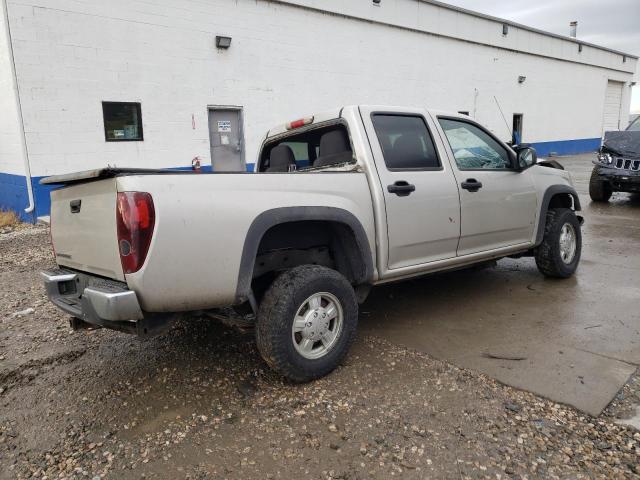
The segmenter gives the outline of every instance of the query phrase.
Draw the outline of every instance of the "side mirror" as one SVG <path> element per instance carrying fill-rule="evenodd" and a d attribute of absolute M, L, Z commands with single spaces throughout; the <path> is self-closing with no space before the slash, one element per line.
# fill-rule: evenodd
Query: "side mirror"
<path fill-rule="evenodd" d="M 531 147 L 522 147 L 516 149 L 517 154 L 518 170 L 523 171 L 537 164 L 537 153 L 535 149 Z"/>

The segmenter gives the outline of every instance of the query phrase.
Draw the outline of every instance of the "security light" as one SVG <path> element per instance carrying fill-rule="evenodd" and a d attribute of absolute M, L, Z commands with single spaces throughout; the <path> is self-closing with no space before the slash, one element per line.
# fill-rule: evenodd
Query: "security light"
<path fill-rule="evenodd" d="M 518 83 L 521 84 L 525 82 L 526 80 L 526 76 L 520 75 L 518 78 Z"/>
<path fill-rule="evenodd" d="M 226 49 L 230 48 L 232 40 L 232 38 L 231 37 L 221 36 L 216 36 L 216 47 L 219 49 Z"/>

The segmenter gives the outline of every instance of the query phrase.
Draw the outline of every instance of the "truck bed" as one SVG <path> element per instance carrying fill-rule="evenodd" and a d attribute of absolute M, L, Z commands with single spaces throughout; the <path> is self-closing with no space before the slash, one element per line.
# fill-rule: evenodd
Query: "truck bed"
<path fill-rule="evenodd" d="M 241 174 L 250 172 L 209 172 L 189 170 L 165 169 L 124 168 L 117 168 L 107 167 L 109 168 L 96 169 L 46 177 L 40 180 L 40 184 L 47 185 L 64 185 L 78 183 L 82 183 L 123 176 L 136 175 L 182 175 L 205 174 L 215 174 L 228 173 Z"/>

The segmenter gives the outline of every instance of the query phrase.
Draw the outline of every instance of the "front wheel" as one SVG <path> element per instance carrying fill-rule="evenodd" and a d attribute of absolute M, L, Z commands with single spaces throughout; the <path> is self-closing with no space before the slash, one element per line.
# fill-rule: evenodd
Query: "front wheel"
<path fill-rule="evenodd" d="M 256 340 L 259 351 L 267 363 L 274 369 L 294 382 L 307 382 L 326 375 L 335 369 L 345 357 L 355 337 L 358 318 L 358 304 L 354 290 L 345 277 L 338 272 L 325 267 L 314 265 L 305 265 L 283 272 L 267 290 L 260 305 L 257 318 Z"/>
<path fill-rule="evenodd" d="M 573 275 L 577 269 L 581 255 L 582 240 L 580 223 L 573 210 L 565 208 L 550 209 L 547 213 L 543 240 L 536 250 L 535 255 L 536 264 L 540 272 L 546 276 L 560 278 L 567 278 Z"/>
<path fill-rule="evenodd" d="M 594 167 L 590 178 L 589 187 L 589 192 L 591 199 L 595 202 L 608 202 L 611 197 L 613 192 L 610 183 L 605 180 L 602 180 L 599 175 L 598 167 Z"/>

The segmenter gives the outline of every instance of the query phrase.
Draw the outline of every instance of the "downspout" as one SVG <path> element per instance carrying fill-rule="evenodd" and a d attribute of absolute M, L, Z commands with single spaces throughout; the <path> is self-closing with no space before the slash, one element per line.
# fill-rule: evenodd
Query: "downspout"
<path fill-rule="evenodd" d="M 22 150 L 29 203 L 28 207 L 23 211 L 26 213 L 32 213 L 35 208 L 31 172 L 25 131 L 17 76 L 9 21 L 8 6 L 7 0 L 3 0 L 4 15 L 7 28 L 6 29 L 7 41 L 9 52 L 10 67 L 12 71 L 16 103 L 16 107 L 18 115 Z"/>

